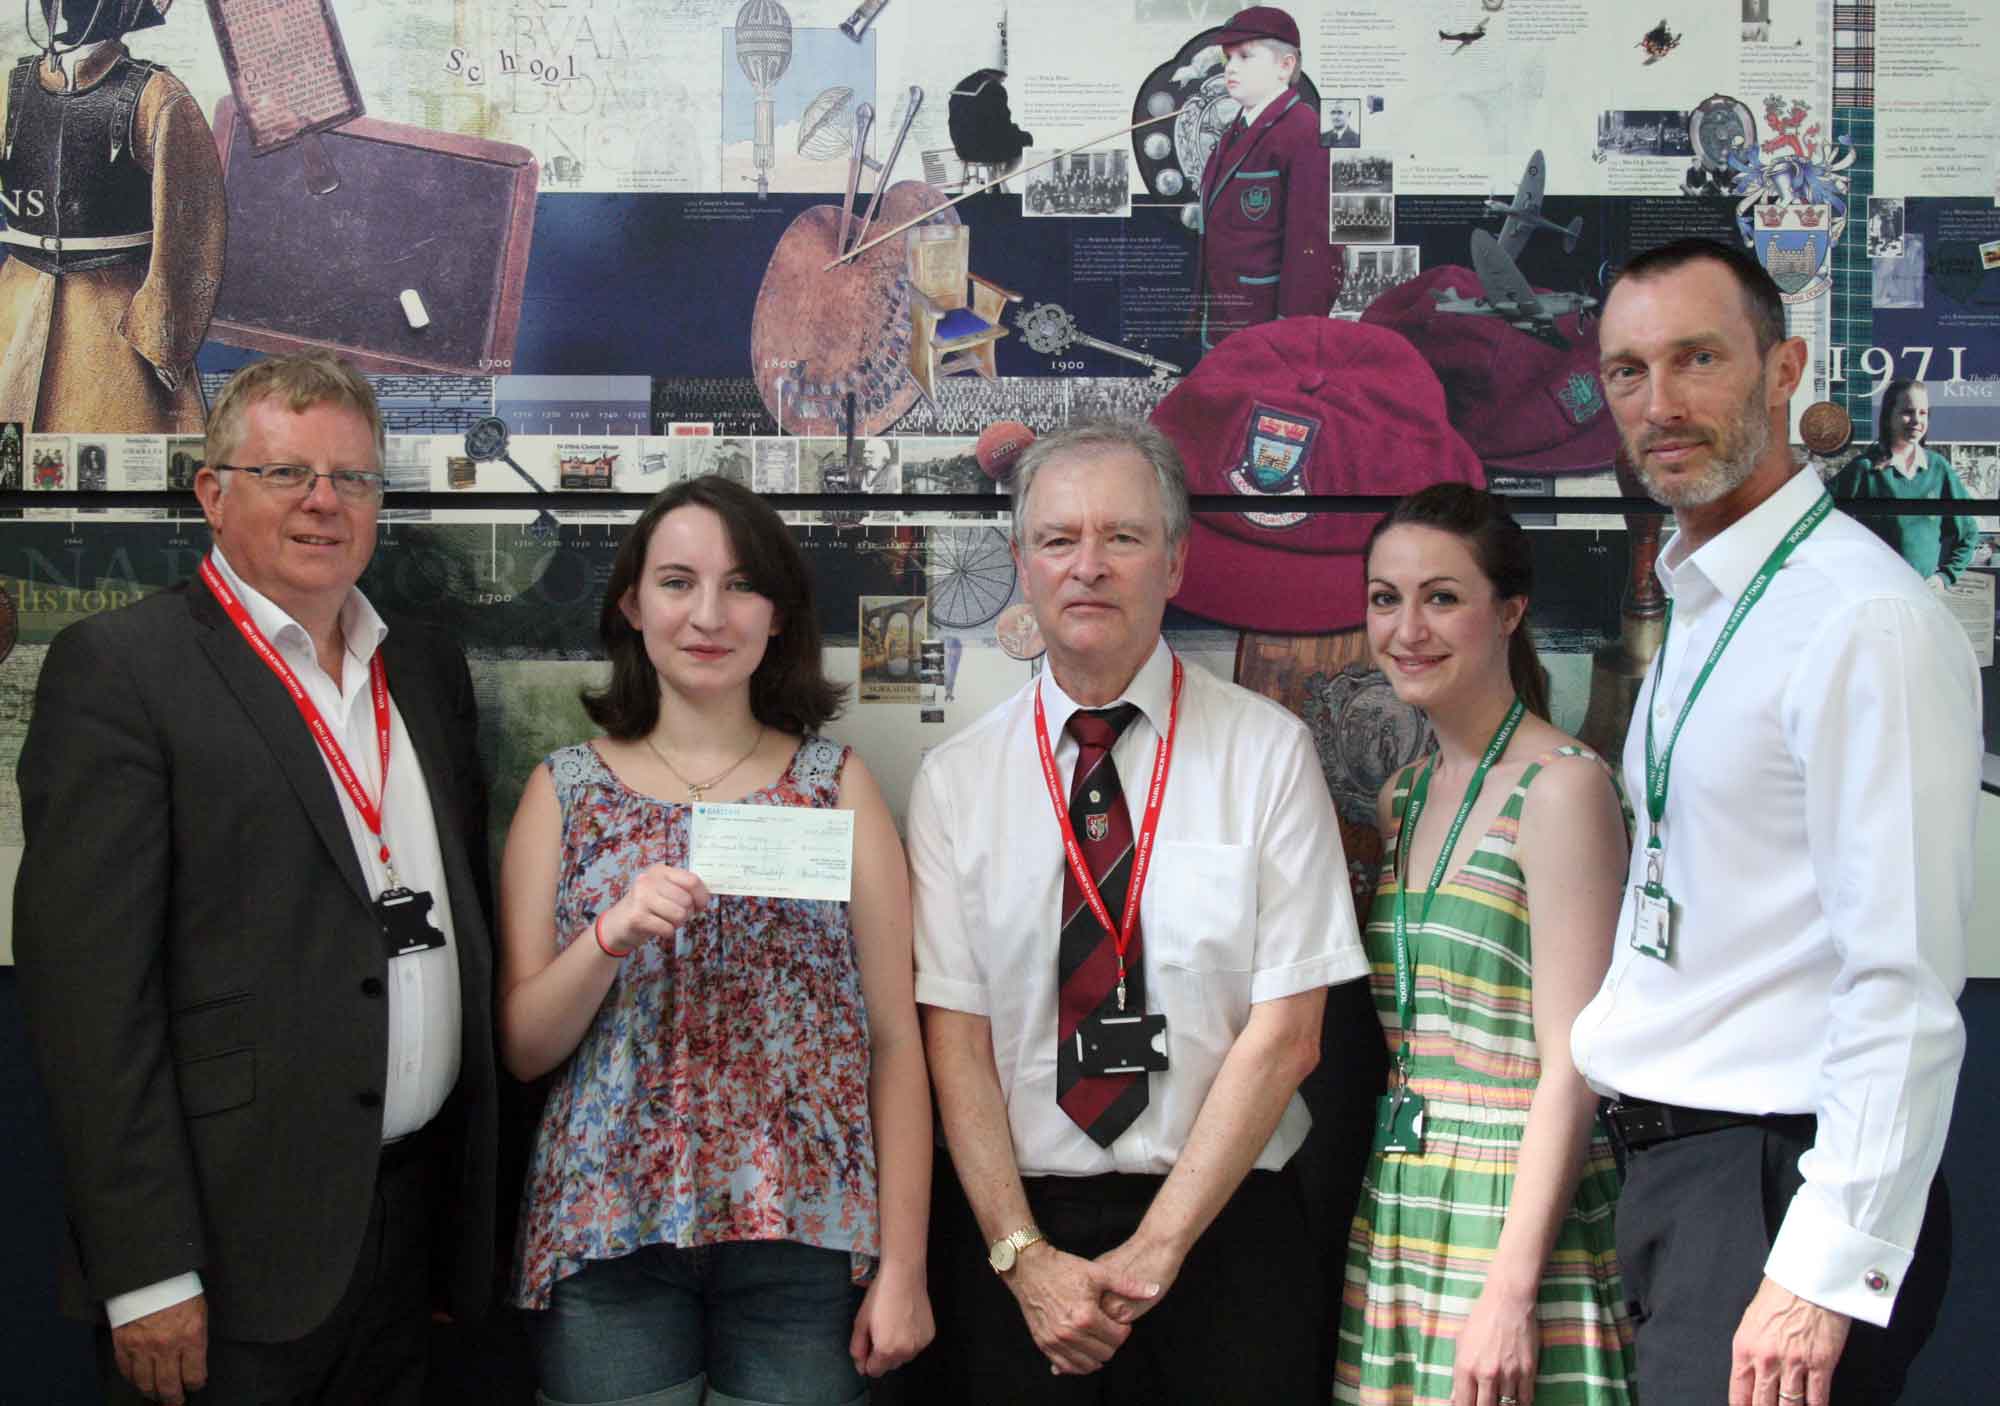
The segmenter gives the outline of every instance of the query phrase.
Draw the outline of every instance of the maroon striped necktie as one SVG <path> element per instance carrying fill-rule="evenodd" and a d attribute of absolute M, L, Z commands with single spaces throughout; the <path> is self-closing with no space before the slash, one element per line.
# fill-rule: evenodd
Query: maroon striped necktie
<path fill-rule="evenodd" d="M 1099 1145 L 1108 1147 L 1148 1105 L 1146 1074 L 1083 1075 L 1073 1033 L 1086 1016 L 1117 1014 L 1118 961 L 1115 934 L 1106 931 L 1085 899 L 1073 873 L 1065 862 L 1059 959 L 1058 1102 L 1068 1116 Z M 1078 711 L 1065 726 L 1079 744 L 1069 803 L 1069 818 L 1086 863 L 1114 925 L 1122 919 L 1133 858 L 1133 827 L 1111 753 L 1117 739 L 1139 710 L 1132 703 L 1101 711 Z M 1126 956 L 1126 1014 L 1146 1011 L 1141 935 L 1136 921 Z"/>

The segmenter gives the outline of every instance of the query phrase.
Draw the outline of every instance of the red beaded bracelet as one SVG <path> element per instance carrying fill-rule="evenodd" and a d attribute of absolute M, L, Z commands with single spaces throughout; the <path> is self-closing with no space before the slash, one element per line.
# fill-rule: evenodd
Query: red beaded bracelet
<path fill-rule="evenodd" d="M 602 921 L 603 915 L 600 911 L 595 920 L 593 926 L 593 933 L 598 946 L 608 956 L 621 961 L 630 955 L 630 951 L 620 952 L 613 950 L 606 944 L 602 935 Z"/>

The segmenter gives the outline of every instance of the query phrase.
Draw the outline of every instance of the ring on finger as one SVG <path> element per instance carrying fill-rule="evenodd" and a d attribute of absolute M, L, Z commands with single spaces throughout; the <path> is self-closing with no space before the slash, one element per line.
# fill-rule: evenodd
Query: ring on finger
<path fill-rule="evenodd" d="M 1519 1406 L 1518 1399 L 1510 1395 L 1501 1395 L 1496 1398 L 1497 1406 Z"/>
<path fill-rule="evenodd" d="M 1789 1392 L 1780 1389 L 1777 1394 L 1779 1402 L 1800 1402 L 1807 1399 L 1807 1393 L 1803 1391 Z"/>

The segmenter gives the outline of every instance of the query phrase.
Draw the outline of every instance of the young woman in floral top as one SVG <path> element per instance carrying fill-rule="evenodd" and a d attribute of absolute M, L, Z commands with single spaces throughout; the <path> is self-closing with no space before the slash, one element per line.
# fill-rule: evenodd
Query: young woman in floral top
<path fill-rule="evenodd" d="M 584 705 L 607 735 L 555 752 L 531 776 L 508 838 L 501 883 L 501 1052 L 520 1079 L 555 1074 L 525 1189 L 514 1299 L 534 1315 L 543 1400 L 564 1403 L 709 1403 L 849 1403 L 865 1398 L 864 1382 L 918 1353 L 934 1333 L 924 1274 L 932 1125 L 913 997 L 909 895 L 902 849 L 878 787 L 859 757 L 815 731 L 837 712 L 841 690 L 826 680 L 804 564 L 789 530 L 761 498 L 711 476 L 668 489 L 642 515 L 616 557 L 600 623 L 612 679 Z M 692 801 L 844 808 L 855 812 L 851 903 L 712 895 L 686 864 Z"/>

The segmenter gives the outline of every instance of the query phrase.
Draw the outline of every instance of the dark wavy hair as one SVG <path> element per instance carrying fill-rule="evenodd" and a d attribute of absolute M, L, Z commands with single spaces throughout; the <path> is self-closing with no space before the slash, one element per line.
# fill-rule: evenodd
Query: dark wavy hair
<path fill-rule="evenodd" d="M 1500 599 L 1530 599 L 1533 585 L 1533 557 L 1527 534 L 1508 512 L 1501 499 L 1485 491 L 1461 483 L 1438 483 L 1403 497 L 1372 527 L 1363 560 L 1370 560 L 1377 541 L 1389 528 L 1411 524 L 1447 532 L 1463 541 Z M 1545 720 L 1549 718 L 1548 686 L 1525 615 L 1508 640 L 1509 679 L 1529 710 Z"/>
<path fill-rule="evenodd" d="M 809 734 L 840 713 L 846 688 L 825 677 L 819 628 L 804 560 L 791 530 L 762 497 L 722 476 L 707 475 L 668 488 L 649 504 L 620 545 L 601 607 L 599 635 L 613 671 L 602 690 L 584 690 L 580 698 L 589 717 L 615 739 L 633 740 L 651 731 L 657 720 L 661 697 L 657 673 L 639 632 L 625 619 L 620 603 L 640 582 L 653 532 L 669 513 L 686 505 L 706 508 L 721 518 L 737 565 L 755 590 L 772 603 L 778 628 L 750 680 L 751 714 L 766 727 L 793 734 Z"/>

